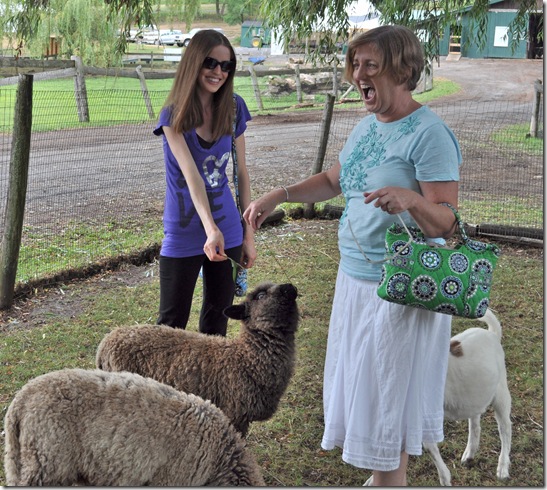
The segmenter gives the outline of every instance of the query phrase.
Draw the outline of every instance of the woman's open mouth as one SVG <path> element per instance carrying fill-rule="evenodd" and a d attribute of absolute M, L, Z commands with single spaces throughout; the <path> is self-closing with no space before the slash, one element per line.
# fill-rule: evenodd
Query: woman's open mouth
<path fill-rule="evenodd" d="M 375 89 L 372 87 L 368 85 L 362 85 L 361 88 L 364 98 L 365 101 L 369 101 L 374 97 L 375 93 Z"/>

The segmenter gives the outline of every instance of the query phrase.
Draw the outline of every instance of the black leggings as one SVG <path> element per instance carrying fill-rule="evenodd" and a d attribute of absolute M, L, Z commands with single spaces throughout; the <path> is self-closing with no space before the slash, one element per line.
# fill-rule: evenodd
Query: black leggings
<path fill-rule="evenodd" d="M 181 258 L 171 258 L 160 255 L 159 263 L 160 275 L 160 300 L 158 324 L 166 325 L 184 329 L 188 323 L 194 291 L 200 269 L 203 271 L 203 292 L 202 305 L 199 321 L 199 331 L 203 333 L 226 336 L 228 318 L 223 315 L 224 309 L 233 303 L 235 288 L 231 261 L 211 262 L 204 253 L 203 255 Z M 237 262 L 241 260 L 242 246 L 224 250 L 228 256 Z"/>

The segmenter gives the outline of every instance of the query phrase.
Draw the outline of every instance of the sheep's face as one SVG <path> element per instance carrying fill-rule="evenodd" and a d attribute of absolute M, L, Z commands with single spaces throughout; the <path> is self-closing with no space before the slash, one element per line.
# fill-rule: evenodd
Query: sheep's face
<path fill-rule="evenodd" d="M 273 328 L 289 332 L 295 332 L 298 326 L 299 316 L 296 300 L 298 293 L 296 287 L 289 283 L 277 285 L 270 283 L 263 283 L 247 294 L 244 302 L 238 305 L 232 305 L 224 310 L 224 314 L 229 318 L 241 320 L 252 329 L 269 329 Z"/>

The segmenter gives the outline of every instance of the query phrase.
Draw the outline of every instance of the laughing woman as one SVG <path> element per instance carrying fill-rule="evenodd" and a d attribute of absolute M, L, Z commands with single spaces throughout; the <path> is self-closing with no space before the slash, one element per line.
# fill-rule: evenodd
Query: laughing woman
<path fill-rule="evenodd" d="M 232 304 L 235 289 L 230 258 L 248 268 L 252 267 L 256 254 L 252 229 L 243 225 L 236 203 L 230 189 L 226 168 L 231 155 L 233 123 L 235 118 L 235 138 L 238 161 L 238 187 L 242 212 L 250 202 L 250 183 L 246 165 L 244 132 L 251 117 L 244 100 L 233 92 L 236 57 L 230 42 L 224 35 L 214 30 L 201 30 L 193 37 L 179 64 L 172 88 L 161 113 L 154 134 L 163 136 L 163 143 L 167 185 L 164 207 L 164 235 L 160 255 L 160 302 L 158 323 L 185 329 L 189 318 L 193 295 L 200 268 L 203 272 L 203 296 L 199 324 L 200 332 L 217 335 L 226 335 L 227 319 L 223 314 L 223 309 Z"/>
<path fill-rule="evenodd" d="M 443 437 L 443 398 L 450 339 L 450 316 L 381 300 L 375 292 L 381 275 L 381 264 L 373 261 L 383 259 L 385 232 L 399 212 L 406 223 L 420 227 L 428 237 L 449 238 L 455 229 L 454 214 L 443 203 L 457 207 L 460 155 L 459 145 L 452 132 L 441 119 L 412 97 L 424 67 L 423 51 L 416 34 L 402 26 L 380 26 L 356 37 L 349 43 L 344 76 L 358 88 L 368 114 L 354 128 L 340 154 L 339 162 L 326 171 L 290 186 L 273 190 L 250 204 L 244 214 L 247 223 L 257 230 L 279 202 L 317 202 L 327 200 L 343 192 L 346 206 L 339 224 L 338 237 L 340 260 L 331 316 L 325 365 L 323 398 L 325 427 L 322 442 L 323 449 L 342 448 L 342 460 L 357 467 L 372 470 L 374 486 L 406 486 L 408 455 L 421 455 L 423 442 L 440 442 Z M 374 260 L 368 263 L 361 251 Z"/>

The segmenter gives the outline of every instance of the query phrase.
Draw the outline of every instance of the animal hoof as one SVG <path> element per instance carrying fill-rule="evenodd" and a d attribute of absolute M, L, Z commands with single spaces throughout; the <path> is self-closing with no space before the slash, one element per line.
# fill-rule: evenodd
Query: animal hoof
<path fill-rule="evenodd" d="M 468 468 L 472 466 L 473 466 L 474 460 L 473 458 L 467 457 L 462 457 L 461 461 L 462 465 L 463 465 Z"/>
<path fill-rule="evenodd" d="M 509 477 L 509 473 L 508 469 L 504 468 L 502 469 L 498 469 L 497 472 L 497 478 L 500 480 L 507 480 Z"/>

